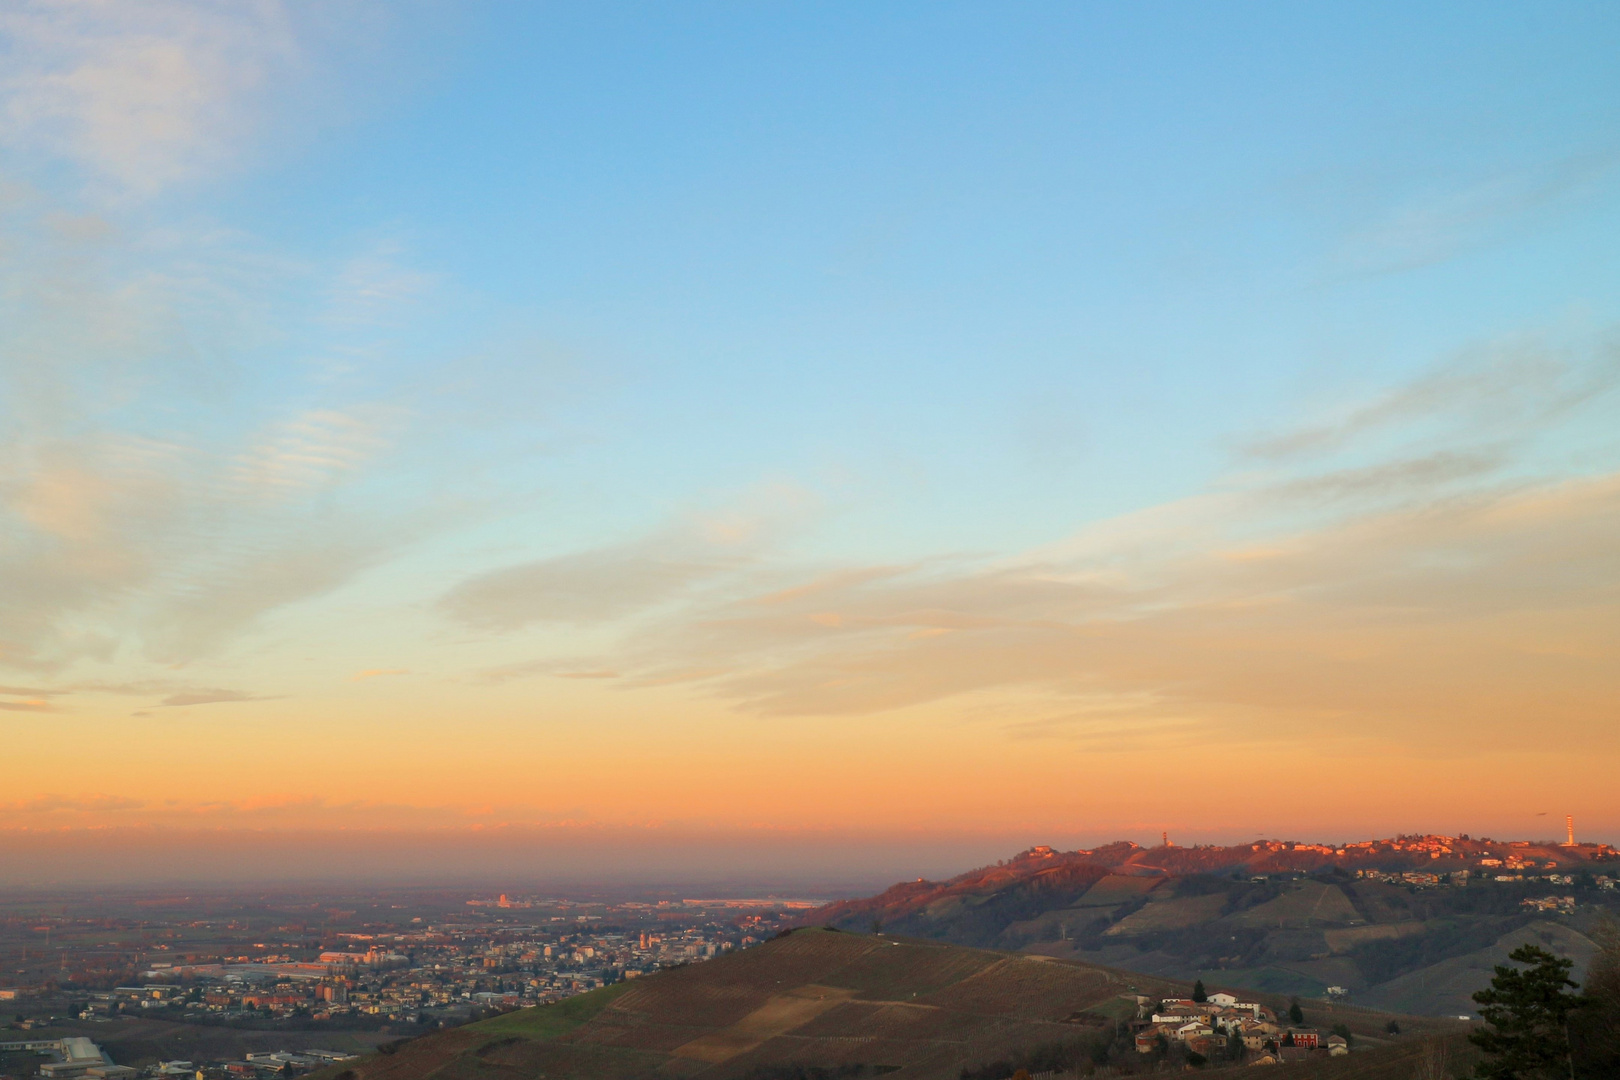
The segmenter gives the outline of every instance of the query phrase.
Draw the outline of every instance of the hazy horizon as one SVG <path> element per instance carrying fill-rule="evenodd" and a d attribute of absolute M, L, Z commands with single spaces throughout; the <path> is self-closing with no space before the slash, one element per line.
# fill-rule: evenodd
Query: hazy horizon
<path fill-rule="evenodd" d="M 603 889 L 622 896 L 644 891 L 681 888 L 768 894 L 801 889 L 813 897 L 853 897 L 879 892 L 896 883 L 917 878 L 944 879 L 1006 859 L 1041 843 L 1068 852 L 1127 840 L 1151 849 L 1162 840 L 1139 829 L 1131 835 L 1057 833 L 1032 840 L 1009 835 L 872 834 L 777 830 L 746 831 L 524 827 L 500 826 L 486 829 L 409 832 L 358 829 L 339 832 L 198 830 L 133 828 L 9 834 L 0 845 L 0 890 L 118 885 L 137 887 L 250 887 L 268 884 L 322 888 L 381 886 L 494 891 Z M 1343 843 L 1395 835 L 1236 833 L 1194 830 L 1169 837 L 1178 847 L 1242 845 L 1260 838 L 1311 843 Z M 1560 843 L 1558 833 L 1498 833 L 1457 829 L 1447 834 Z M 1577 836 L 1581 843 L 1615 843 L 1612 836 Z"/>

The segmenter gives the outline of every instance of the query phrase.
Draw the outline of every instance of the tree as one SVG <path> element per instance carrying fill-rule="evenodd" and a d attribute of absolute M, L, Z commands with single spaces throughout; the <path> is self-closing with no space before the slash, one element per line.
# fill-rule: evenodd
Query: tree
<path fill-rule="evenodd" d="M 1201 980 L 1196 980 L 1191 995 L 1191 1000 L 1195 1002 L 1202 1003 L 1207 1001 L 1207 992 L 1205 987 Z"/>
<path fill-rule="evenodd" d="M 1418 1058 L 1413 1080 L 1450 1080 L 1451 1074 L 1449 1070 L 1449 1047 L 1445 1036 L 1428 1038 L 1422 1045 Z"/>
<path fill-rule="evenodd" d="M 1394 1035 L 1399 1035 L 1401 1032 L 1400 1026 L 1395 1019 L 1390 1019 L 1386 1025 L 1385 1029 L 1387 1034 Z"/>
<path fill-rule="evenodd" d="M 1333 1026 L 1332 1033 L 1343 1037 L 1346 1041 L 1347 1045 L 1353 1045 L 1354 1034 L 1347 1024 L 1341 1022 Z"/>
<path fill-rule="evenodd" d="M 1588 966 L 1584 988 L 1586 1001 L 1571 1019 L 1571 1036 L 1578 1078 L 1620 1076 L 1620 922 L 1606 914 L 1589 936 L 1600 948 Z"/>
<path fill-rule="evenodd" d="M 1302 1025 L 1305 1020 L 1303 1011 L 1297 999 L 1294 999 L 1291 1003 L 1288 1010 L 1288 1017 L 1291 1023 L 1298 1025 Z"/>
<path fill-rule="evenodd" d="M 1523 967 L 1496 966 L 1490 987 L 1472 995 L 1488 1027 L 1475 1030 L 1468 1037 L 1486 1053 L 1486 1059 L 1475 1068 L 1479 1080 L 1528 1080 L 1575 1075 L 1569 1035 L 1570 1016 L 1586 1002 L 1581 995 L 1569 992 L 1579 986 L 1568 978 L 1573 962 L 1533 945 L 1524 945 L 1510 953 L 1509 960 Z"/>

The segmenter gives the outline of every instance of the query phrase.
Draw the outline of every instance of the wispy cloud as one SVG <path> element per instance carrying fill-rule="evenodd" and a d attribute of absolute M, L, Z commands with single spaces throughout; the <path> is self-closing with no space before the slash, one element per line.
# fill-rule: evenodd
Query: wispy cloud
<path fill-rule="evenodd" d="M 650 639 L 639 642 L 652 671 L 715 659 L 730 662 L 710 687 L 746 709 L 771 714 L 859 713 L 903 707 L 986 690 L 1037 686 L 1058 696 L 1155 695 L 1169 711 L 1219 725 L 1271 719 L 1301 728 L 1353 719 L 1362 727 L 1444 720 L 1447 732 L 1465 715 L 1495 736 L 1507 736 L 1524 709 L 1588 730 L 1620 689 L 1611 676 L 1616 612 L 1590 590 L 1620 582 L 1620 555 L 1602 541 L 1620 522 L 1620 478 L 1480 493 L 1432 507 L 1379 513 L 1277 538 L 1269 548 L 1247 547 L 1161 565 L 1149 578 L 1107 590 L 1086 586 L 1088 563 L 1034 566 L 1017 571 L 973 568 L 850 590 L 762 620 L 744 604 L 704 612 L 678 637 L 662 626 L 658 638 L 690 644 L 669 658 Z"/>
<path fill-rule="evenodd" d="M 397 408 L 372 405 L 347 411 L 331 409 L 310 410 L 273 425 L 240 454 L 229 474 L 229 481 L 242 490 L 264 497 L 281 497 L 289 492 L 318 487 L 335 482 L 364 464 L 393 441 L 388 437 L 401 427 L 404 418 Z"/>
<path fill-rule="evenodd" d="M 0 129 L 8 140 L 75 161 L 94 175 L 136 194 L 149 194 L 218 167 L 253 124 L 257 103 L 286 72 L 300 63 L 300 49 L 283 5 L 272 0 L 233 4 L 163 1 L 128 5 L 102 0 L 11 4 L 0 16 L 5 75 L 0 80 Z"/>
<path fill-rule="evenodd" d="M 497 666 L 481 670 L 476 675 L 476 680 L 481 683 L 493 685 L 540 676 L 581 680 L 618 679 L 621 673 L 610 669 L 581 667 L 577 660 L 559 659 L 541 659 Z"/>
<path fill-rule="evenodd" d="M 378 439 L 352 428 L 338 430 L 348 438 L 319 442 L 301 421 L 302 443 L 252 453 L 255 469 L 245 482 L 238 461 L 205 458 L 190 450 L 132 460 L 119 440 L 9 442 L 7 466 L 0 466 L 0 518 L 12 532 L 13 542 L 0 552 L 0 586 L 9 600 L 0 610 L 0 662 L 45 669 L 85 656 L 106 655 L 119 638 L 140 640 L 155 655 L 170 662 L 215 649 L 269 610 L 329 591 L 371 566 L 421 530 L 418 523 L 374 518 L 362 521 L 318 503 L 318 495 L 359 465 L 362 452 L 376 452 Z"/>
<path fill-rule="evenodd" d="M 505 803 L 476 805 L 417 805 L 366 799 L 336 800 L 320 797 L 278 797 L 234 799 L 205 799 L 170 796 L 139 798 L 112 795 L 54 793 L 0 804 L 0 832 L 11 829 L 115 826 L 136 820 L 147 828 L 332 829 L 337 821 L 342 829 L 379 829 L 397 833 L 405 830 L 532 829 L 588 834 L 603 827 L 558 808 Z"/>
<path fill-rule="evenodd" d="M 337 274 L 330 292 L 326 319 L 338 325 L 372 326 L 395 322 L 407 305 L 428 297 L 439 282 L 439 276 L 428 273 L 406 260 L 400 244 L 385 243 L 348 261 Z"/>
<path fill-rule="evenodd" d="M 19 700 L 6 700 L 0 699 L 0 710 L 20 712 L 52 712 L 57 711 L 56 706 L 46 698 L 26 698 Z"/>
<path fill-rule="evenodd" d="M 1431 192 L 1394 208 L 1351 234 L 1337 253 L 1335 263 L 1353 273 L 1392 273 L 1436 264 L 1496 239 L 1522 219 L 1595 190 L 1620 164 L 1620 154 L 1610 151 L 1548 161 L 1537 166 L 1504 171 L 1452 189 Z"/>
<path fill-rule="evenodd" d="M 94 237 L 88 254 L 40 225 L 54 213 L 54 202 L 36 193 L 0 222 L 0 238 L 16 256 L 0 262 L 0 528 L 8 535 L 0 559 L 0 666 L 54 672 L 81 660 L 138 654 L 171 664 L 222 651 L 269 612 L 337 589 L 429 530 L 433 513 L 404 493 L 361 507 L 339 497 L 386 466 L 417 419 L 391 386 L 364 381 L 336 389 L 295 369 L 282 373 L 279 393 L 265 396 L 238 363 L 300 327 L 317 327 L 333 269 L 281 260 L 253 239 L 169 228 L 160 242 L 147 235 Z"/>
<path fill-rule="evenodd" d="M 691 515 L 677 526 L 637 542 L 531 561 L 477 575 L 455 586 L 440 600 L 440 611 L 466 625 L 486 631 L 508 631 L 535 623 L 593 624 L 639 614 L 693 593 L 700 584 L 739 572 L 753 563 L 765 542 L 788 520 L 800 515 L 811 501 L 804 491 L 778 486 L 752 493 L 734 508 L 723 512 Z"/>
<path fill-rule="evenodd" d="M 1352 443 L 1393 432 L 1402 436 L 1445 440 L 1448 444 L 1482 438 L 1497 442 L 1542 429 L 1573 410 L 1589 404 L 1620 387 L 1620 352 L 1601 342 L 1590 356 L 1571 356 L 1543 342 L 1528 340 L 1498 344 L 1466 353 L 1412 381 L 1364 400 L 1353 400 L 1303 424 L 1247 443 L 1241 451 L 1257 459 L 1287 460 L 1337 451 Z"/>
<path fill-rule="evenodd" d="M 121 796 L 72 796 L 53 794 L 6 804 L 0 804 L 0 818 L 8 816 L 30 816 L 63 813 L 86 814 L 98 814 L 142 809 L 148 805 L 145 801 Z"/>
<path fill-rule="evenodd" d="M 158 703 L 158 707 L 186 707 L 222 703 L 248 702 L 266 700 L 262 697 L 234 690 L 215 688 L 205 688 L 170 695 Z"/>
<path fill-rule="evenodd" d="M 476 628 L 498 630 L 513 629 L 535 622 L 583 623 L 611 619 L 639 612 L 674 597 L 697 582 L 722 572 L 726 564 L 717 560 L 691 557 L 691 552 L 674 550 L 659 540 L 643 544 L 556 557 L 489 572 L 462 583 L 444 597 L 440 605 L 447 614 Z"/>
<path fill-rule="evenodd" d="M 1602 721 L 1620 702 L 1620 472 L 1544 476 L 1522 466 L 1535 432 L 1601 408 L 1615 380 L 1607 348 L 1565 356 L 1516 347 L 1483 350 L 1251 449 L 1237 471 L 1210 492 L 1085 527 L 1074 536 L 1015 557 L 938 559 L 907 566 L 800 567 L 758 553 L 746 566 L 706 562 L 701 590 L 685 577 L 636 593 L 641 609 L 622 601 L 626 547 L 576 555 L 543 567 L 580 590 L 566 610 L 597 616 L 643 611 L 600 656 L 539 658 L 485 672 L 488 682 L 601 669 L 627 690 L 685 684 L 745 712 L 767 716 L 857 716 L 954 702 L 963 723 L 994 722 L 1012 739 L 1064 739 L 1100 752 L 1132 742 L 1121 733 L 1178 743 L 1257 738 L 1271 730 L 1324 739 L 1365 738 L 1444 743 L 1467 729 L 1493 745 L 1523 745 L 1537 736 L 1521 720 L 1531 714 L 1591 740 L 1615 737 Z M 987 696 L 1012 703 L 989 722 L 975 711 Z M 490 592 L 522 592 L 515 577 Z M 490 620 L 493 630 L 522 625 L 518 620 Z"/>
<path fill-rule="evenodd" d="M 395 676 L 409 674 L 409 670 L 402 668 L 392 668 L 384 669 L 376 668 L 363 670 L 352 675 L 349 681 L 359 682 L 386 676 Z"/>

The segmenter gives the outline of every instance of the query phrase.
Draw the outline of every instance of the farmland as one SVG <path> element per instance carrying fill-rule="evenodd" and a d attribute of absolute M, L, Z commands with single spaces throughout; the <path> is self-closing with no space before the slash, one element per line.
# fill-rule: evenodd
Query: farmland
<path fill-rule="evenodd" d="M 496 1080 L 517 1076 L 585 1077 L 621 1080 L 655 1075 L 730 1080 L 791 1075 L 798 1068 L 822 1068 L 851 1078 L 893 1073 L 897 1080 L 957 1080 L 964 1068 L 980 1063 L 1013 1060 L 1037 1047 L 1095 1047 L 1099 1053 L 1130 1036 L 1124 1022 L 1136 1016 L 1138 995 L 1153 1000 L 1186 992 L 1186 985 L 1064 959 L 954 946 L 931 941 L 809 928 L 704 964 L 675 968 L 548 1006 L 530 1009 L 416 1040 L 351 1065 L 355 1080 Z M 1344 1010 L 1341 1015 L 1376 1046 L 1387 1017 L 1364 1010 Z M 1377 1052 L 1356 1055 L 1364 1065 L 1377 1061 Z M 1132 1054 L 1126 1065 L 1150 1067 Z M 1425 1021 L 1404 1019 L 1417 1033 Z"/>

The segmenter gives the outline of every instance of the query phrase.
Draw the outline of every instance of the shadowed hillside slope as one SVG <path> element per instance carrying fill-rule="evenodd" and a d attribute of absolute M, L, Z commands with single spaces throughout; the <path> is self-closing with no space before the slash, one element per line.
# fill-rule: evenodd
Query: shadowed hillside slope
<path fill-rule="evenodd" d="M 958 1080 L 964 1068 L 1020 1059 L 1041 1048 L 1117 1045 L 1130 1034 L 1122 1023 L 1136 1016 L 1136 994 L 1156 998 L 1186 993 L 1186 985 L 1065 960 L 807 928 L 745 951 L 613 986 L 549 1006 L 527 1009 L 411 1042 L 353 1065 L 346 1080 L 512 1080 L 531 1077 L 630 1080 L 642 1077 L 702 1077 L 714 1080 L 787 1080 L 808 1074 L 840 1079 L 892 1074 L 898 1080 Z M 1386 1017 L 1367 1013 L 1356 1021 L 1370 1036 L 1382 1031 Z M 336 1080 L 343 1073 L 329 1069 L 318 1080 Z"/>
<path fill-rule="evenodd" d="M 846 1068 L 846 1076 L 901 1071 L 907 1077 L 956 1078 L 964 1061 L 996 1058 L 1026 1046 L 1074 1038 L 1079 1033 L 1112 1029 L 1115 1017 L 1135 1015 L 1122 993 L 1169 993 L 1177 987 L 1161 980 L 1133 978 L 1088 965 L 921 942 L 810 929 L 705 963 L 665 971 L 550 1006 L 515 1013 L 410 1043 L 391 1054 L 368 1059 L 356 1068 L 359 1080 L 413 1080 L 430 1075 L 448 1080 L 525 1076 L 621 1078 L 660 1076 L 744 1077 L 779 1064 Z"/>
<path fill-rule="evenodd" d="M 1531 941 L 1573 960 L 1579 972 L 1595 949 L 1586 934 L 1604 910 L 1620 910 L 1617 855 L 1604 845 L 1562 846 L 1427 836 L 1333 846 L 1265 841 L 1230 847 L 1152 848 L 1122 842 L 1089 851 L 1060 852 L 1043 847 L 945 881 L 903 882 L 874 897 L 834 903 L 806 916 L 805 922 L 859 931 L 874 929 L 973 946 L 1024 951 L 1185 981 L 1196 979 L 1262 992 L 1320 998 L 1332 987 L 1361 1003 L 1407 1012 L 1449 1017 L 1472 1012 L 1471 994 L 1488 982 L 1492 968 L 1516 945 Z"/>

